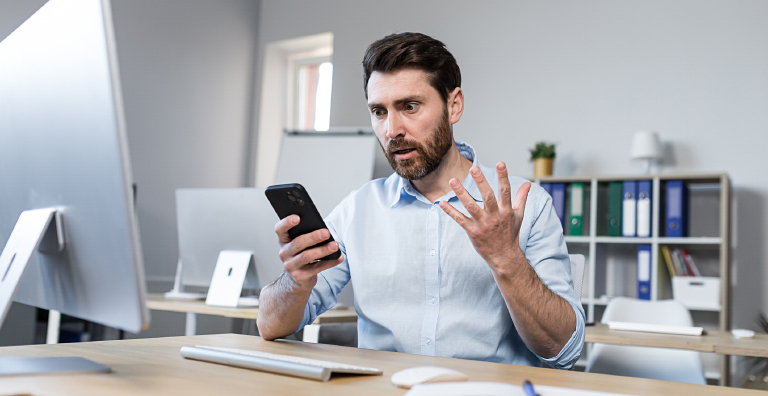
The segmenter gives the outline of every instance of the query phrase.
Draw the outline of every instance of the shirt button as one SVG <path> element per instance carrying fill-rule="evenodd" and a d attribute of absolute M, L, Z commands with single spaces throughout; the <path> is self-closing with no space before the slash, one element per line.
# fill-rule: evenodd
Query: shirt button
<path fill-rule="evenodd" d="M 429 339 L 430 338 L 426 339 L 426 344 L 429 345 L 431 344 L 431 340 Z"/>
<path fill-rule="evenodd" d="M 431 302 L 433 305 L 436 301 L 436 298 L 433 297 L 431 300 Z"/>
<path fill-rule="evenodd" d="M 431 256 L 433 256 L 437 253 L 436 252 L 435 250 L 431 250 L 430 253 Z"/>

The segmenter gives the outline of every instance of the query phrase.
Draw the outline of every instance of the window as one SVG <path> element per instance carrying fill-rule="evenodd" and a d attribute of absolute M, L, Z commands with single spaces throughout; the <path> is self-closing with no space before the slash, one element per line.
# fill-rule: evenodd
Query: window
<path fill-rule="evenodd" d="M 308 130 L 327 131 L 329 127 L 332 77 L 333 33 L 328 32 L 315 35 L 295 38 L 269 43 L 266 48 L 261 80 L 257 143 L 254 154 L 251 158 L 252 165 L 255 169 L 255 185 L 261 187 L 269 186 L 274 179 L 283 130 Z"/>
<path fill-rule="evenodd" d="M 295 85 L 294 98 L 294 117 L 293 124 L 296 129 L 307 130 L 327 131 L 329 129 L 332 76 L 333 67 L 328 56 L 323 58 L 303 59 L 295 61 L 294 66 L 295 73 L 294 77 Z"/>

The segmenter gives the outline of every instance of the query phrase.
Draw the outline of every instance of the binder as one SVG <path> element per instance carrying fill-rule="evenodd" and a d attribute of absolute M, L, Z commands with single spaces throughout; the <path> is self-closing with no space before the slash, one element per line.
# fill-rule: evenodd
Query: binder
<path fill-rule="evenodd" d="M 637 196 L 637 237 L 651 237 L 651 217 L 652 219 L 651 198 L 652 184 L 650 180 L 638 181 Z"/>
<path fill-rule="evenodd" d="M 552 193 L 552 183 L 541 183 L 540 185 L 551 197 Z"/>
<path fill-rule="evenodd" d="M 565 183 L 552 183 L 552 200 L 555 211 L 560 220 L 562 226 L 564 226 L 565 214 Z"/>
<path fill-rule="evenodd" d="M 607 220 L 608 224 L 607 231 L 608 236 L 622 236 L 622 199 L 623 187 L 622 182 L 609 182 L 608 201 L 608 207 Z"/>
<path fill-rule="evenodd" d="M 663 246 L 659 255 L 659 260 L 663 261 L 666 265 L 668 271 L 670 275 L 670 278 L 674 277 L 677 275 L 670 257 L 668 247 L 664 246 Z"/>
<path fill-rule="evenodd" d="M 570 231 L 570 235 L 581 236 L 583 235 L 583 224 L 584 202 L 584 183 L 572 183 L 570 186 L 570 215 L 569 219 Z"/>
<path fill-rule="evenodd" d="M 666 199 L 665 228 L 667 237 L 684 237 L 688 236 L 687 223 L 688 223 L 687 212 L 688 191 L 683 181 L 679 180 L 667 180 Z"/>
<path fill-rule="evenodd" d="M 632 237 L 636 236 L 636 225 L 637 203 L 637 181 L 624 181 L 623 184 L 622 219 L 622 236 L 627 237 Z"/>
<path fill-rule="evenodd" d="M 645 300 L 651 300 L 651 281 L 650 283 L 651 275 L 651 245 L 639 245 L 637 249 L 637 270 L 638 292 L 638 299 Z"/>

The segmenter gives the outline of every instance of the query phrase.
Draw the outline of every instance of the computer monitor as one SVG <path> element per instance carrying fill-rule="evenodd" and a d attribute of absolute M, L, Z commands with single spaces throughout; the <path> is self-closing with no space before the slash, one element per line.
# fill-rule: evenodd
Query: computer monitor
<path fill-rule="evenodd" d="M 51 0 L 0 43 L 0 246 L 3 250 L 0 256 L 0 324 L 12 300 L 136 333 L 149 326 L 143 266 L 132 192 L 132 182 L 110 4 L 108 0 Z"/>
<path fill-rule="evenodd" d="M 228 250 L 252 252 L 256 268 L 257 279 L 246 278 L 243 289 L 259 289 L 275 280 L 283 270 L 283 265 L 278 255 L 279 251 L 278 239 L 274 230 L 275 224 L 279 219 L 265 196 L 263 188 L 213 188 L 209 189 L 176 189 L 177 220 L 180 256 L 182 272 L 181 284 L 189 286 L 209 287 L 220 252 Z"/>

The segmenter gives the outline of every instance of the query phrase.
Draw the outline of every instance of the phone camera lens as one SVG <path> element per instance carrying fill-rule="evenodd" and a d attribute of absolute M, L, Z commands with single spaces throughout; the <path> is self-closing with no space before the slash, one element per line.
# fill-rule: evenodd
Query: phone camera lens
<path fill-rule="evenodd" d="M 297 201 L 299 204 L 300 205 L 304 206 L 302 205 L 304 205 L 304 201 L 303 200 L 299 198 Z"/>
<path fill-rule="evenodd" d="M 296 200 L 292 195 L 288 195 L 288 199 L 292 202 L 295 202 Z"/>

